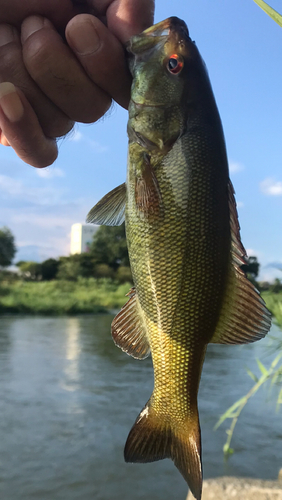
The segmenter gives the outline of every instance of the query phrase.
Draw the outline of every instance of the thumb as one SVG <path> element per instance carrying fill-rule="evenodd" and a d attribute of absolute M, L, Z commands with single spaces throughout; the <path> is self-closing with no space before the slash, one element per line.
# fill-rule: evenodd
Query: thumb
<path fill-rule="evenodd" d="M 154 0 L 113 0 L 107 10 L 107 25 L 110 31 L 123 43 L 127 42 L 130 37 L 141 32 L 153 24 L 154 18 L 154 8 L 155 4 Z"/>

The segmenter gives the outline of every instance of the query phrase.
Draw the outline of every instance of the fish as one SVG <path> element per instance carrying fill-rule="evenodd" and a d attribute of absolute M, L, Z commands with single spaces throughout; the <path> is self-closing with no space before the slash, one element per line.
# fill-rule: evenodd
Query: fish
<path fill-rule="evenodd" d="M 98 224 L 119 225 L 125 221 L 127 243 L 134 286 L 128 294 L 128 300 L 112 322 L 111 331 L 114 342 L 126 353 L 140 360 L 146 358 L 151 353 L 154 371 L 154 387 L 152 395 L 136 419 L 125 444 L 124 455 L 126 461 L 145 463 L 171 457 L 197 500 L 201 499 L 202 483 L 201 435 L 197 399 L 203 363 L 208 344 L 246 344 L 263 338 L 270 330 L 271 316 L 258 292 L 240 267 L 246 263 L 246 252 L 241 241 L 234 190 L 229 177 L 227 154 L 221 121 L 206 68 L 196 44 L 191 39 L 185 22 L 175 17 L 171 17 L 130 38 L 127 47 L 129 66 L 133 78 L 127 130 L 129 138 L 127 180 L 102 198 L 89 213 L 86 221 Z"/>

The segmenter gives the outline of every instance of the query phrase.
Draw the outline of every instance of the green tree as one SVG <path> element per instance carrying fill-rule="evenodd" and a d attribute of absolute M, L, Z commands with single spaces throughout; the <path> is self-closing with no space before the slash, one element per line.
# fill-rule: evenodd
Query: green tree
<path fill-rule="evenodd" d="M 257 259 L 258 258 L 254 256 L 250 256 L 247 260 L 247 264 L 241 266 L 243 271 L 247 274 L 248 278 L 251 279 L 255 280 L 259 273 L 259 269 L 260 265 Z"/>
<path fill-rule="evenodd" d="M 127 282 L 132 283 L 133 281 L 132 275 L 130 267 L 120 265 L 118 269 L 115 276 L 116 280 L 120 282 L 121 283 L 125 283 Z"/>
<path fill-rule="evenodd" d="M 113 270 L 108 264 L 97 264 L 95 267 L 94 273 L 94 277 L 97 278 L 113 278 L 114 271 Z"/>
<path fill-rule="evenodd" d="M 0 231 L 0 266 L 2 267 L 6 267 L 10 265 L 11 264 L 16 252 L 14 237 L 11 232 L 7 227 L 3 227 Z"/>
<path fill-rule="evenodd" d="M 94 236 L 92 246 L 91 244 L 90 252 L 96 264 L 106 264 L 116 271 L 120 265 L 128 267 L 129 266 L 129 262 L 124 223 L 120 226 L 111 227 L 109 226 L 101 226 Z"/>
<path fill-rule="evenodd" d="M 58 271 L 59 265 L 59 260 L 57 260 L 53 258 L 50 258 L 42 262 L 41 267 L 42 280 L 47 281 L 54 279 L 55 279 Z"/>
<path fill-rule="evenodd" d="M 19 268 L 21 276 L 25 279 L 30 280 L 40 280 L 41 278 L 41 264 L 33 261 L 21 261 L 17 263 L 17 267 Z"/>
<path fill-rule="evenodd" d="M 270 292 L 278 294 L 278 293 L 282 292 L 282 283 L 280 279 L 276 278 L 274 281 L 274 282 L 271 286 L 270 284 L 269 290 Z"/>
<path fill-rule="evenodd" d="M 79 276 L 85 277 L 89 277 L 94 276 L 94 263 L 92 255 L 88 253 L 83 253 L 81 254 L 77 254 L 71 255 L 67 257 L 60 257 L 59 262 L 58 271 L 56 277 L 59 279 L 63 279 L 67 280 L 76 281 Z"/>

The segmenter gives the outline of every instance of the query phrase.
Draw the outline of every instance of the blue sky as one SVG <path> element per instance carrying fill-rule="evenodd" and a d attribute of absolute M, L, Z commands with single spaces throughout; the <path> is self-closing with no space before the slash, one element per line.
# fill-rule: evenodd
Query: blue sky
<path fill-rule="evenodd" d="M 241 228 L 242 241 L 250 255 L 256 255 L 261 263 L 260 279 L 282 278 L 282 272 L 270 266 L 273 262 L 282 264 L 282 69 L 281 61 L 282 47 L 282 29 L 277 25 L 251 0 L 173 0 L 156 0 L 156 22 L 175 14 L 186 21 L 192 38 L 196 43 L 207 65 L 224 128 L 232 180 L 235 188 Z M 126 122 L 128 113 L 115 104 L 105 117 L 94 125 L 77 125 L 73 133 L 60 142 L 59 157 L 53 165 L 43 170 L 38 170 L 23 163 L 10 148 L 0 147 L 0 226 L 7 225 L 15 235 L 18 249 L 17 259 L 34 260 L 40 261 L 52 256 L 67 255 L 69 251 L 71 225 L 76 222 L 84 222 L 89 209 L 107 192 L 125 180 L 127 149 Z M 277 11 L 282 11 L 280 0 L 268 0 Z"/>

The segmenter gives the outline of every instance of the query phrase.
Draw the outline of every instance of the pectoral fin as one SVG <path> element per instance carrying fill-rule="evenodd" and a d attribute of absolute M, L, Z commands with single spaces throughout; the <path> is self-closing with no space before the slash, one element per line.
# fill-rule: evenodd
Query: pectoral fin
<path fill-rule="evenodd" d="M 253 285 L 247 278 L 240 266 L 246 263 L 245 259 L 246 253 L 240 239 L 240 230 L 233 187 L 230 181 L 229 190 L 229 199 L 231 223 L 232 244 L 232 248 L 228 278 L 225 296 L 220 316 L 215 333 L 210 342 L 212 343 L 235 344 L 244 344 L 254 342 L 264 337 L 269 331 L 271 324 L 271 315 L 259 293 Z"/>
<path fill-rule="evenodd" d="M 119 186 L 111 191 L 100 200 L 90 211 L 87 216 L 86 221 L 92 223 L 100 225 L 117 226 L 121 225 L 125 219 L 126 186 L 126 184 L 124 183 Z"/>
<path fill-rule="evenodd" d="M 135 199 L 137 208 L 141 217 L 147 218 L 151 217 L 152 218 L 159 217 L 162 209 L 162 203 L 161 194 L 159 188 L 158 182 L 153 169 L 150 163 L 149 157 L 145 154 L 140 175 L 136 175 L 135 190 Z"/>
<path fill-rule="evenodd" d="M 113 320 L 111 330 L 113 339 L 116 345 L 128 354 L 138 359 L 143 359 L 149 356 L 150 352 L 150 345 L 147 336 L 146 327 L 143 320 L 142 313 L 138 298 L 134 289 L 129 292 L 130 298 Z"/>

